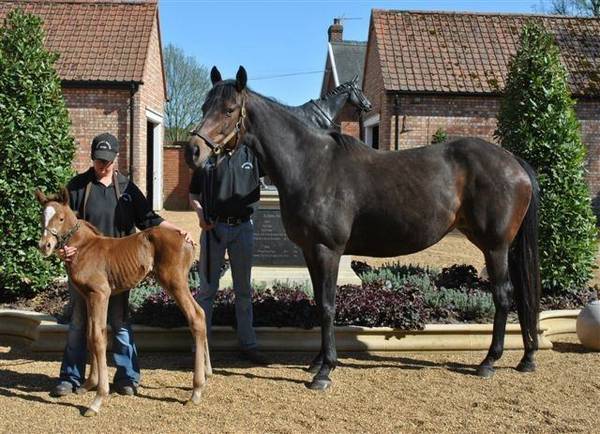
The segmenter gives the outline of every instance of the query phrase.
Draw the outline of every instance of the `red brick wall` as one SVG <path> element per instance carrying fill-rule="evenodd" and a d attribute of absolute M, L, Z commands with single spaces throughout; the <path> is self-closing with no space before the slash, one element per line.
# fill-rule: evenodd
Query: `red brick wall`
<path fill-rule="evenodd" d="M 144 72 L 143 82 L 135 98 L 136 115 L 134 122 L 134 156 L 133 161 L 134 169 L 133 178 L 142 191 L 146 193 L 147 153 L 147 148 L 146 143 L 148 131 L 147 127 L 146 108 L 160 116 L 164 116 L 164 105 L 166 101 L 166 96 L 164 90 L 163 70 L 158 25 L 158 15 L 154 20 L 154 24 L 150 39 Z M 161 125 L 161 142 L 164 143 L 164 125 Z M 163 193 L 164 191 L 164 178 L 163 180 Z"/>
<path fill-rule="evenodd" d="M 171 210 L 181 210 L 190 209 L 188 201 L 189 186 L 192 172 L 187 166 L 184 159 L 182 147 L 174 146 L 168 146 L 164 148 L 164 158 L 163 162 L 164 168 L 164 183 L 163 187 L 164 195 L 164 208 Z"/>
<path fill-rule="evenodd" d="M 85 171 L 91 166 L 90 151 L 91 141 L 98 133 L 109 132 L 115 135 L 120 143 L 120 152 L 117 164 L 118 169 L 123 173 L 128 174 L 129 138 L 129 91 L 124 90 L 106 89 L 72 88 L 63 88 L 63 93 L 71 122 L 71 132 L 75 139 L 77 146 L 76 154 L 73 165 L 77 172 Z"/>

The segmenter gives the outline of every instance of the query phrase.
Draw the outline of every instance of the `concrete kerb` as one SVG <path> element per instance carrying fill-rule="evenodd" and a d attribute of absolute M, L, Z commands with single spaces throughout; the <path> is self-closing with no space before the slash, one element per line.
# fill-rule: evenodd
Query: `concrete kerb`
<path fill-rule="evenodd" d="M 338 351 L 454 351 L 487 350 L 491 341 L 492 324 L 428 324 L 422 331 L 406 331 L 383 327 L 376 328 L 349 326 L 336 328 L 336 340 Z M 60 324 L 51 316 L 35 312 L 4 309 L 0 309 L 0 335 L 16 337 L 30 344 L 30 350 L 37 352 L 63 352 L 68 326 Z M 320 328 L 306 329 L 286 327 L 258 327 L 257 337 L 262 349 L 266 351 L 307 351 L 314 352 L 320 350 Z M 137 347 L 142 351 L 189 351 L 193 342 L 188 327 L 170 328 L 149 327 L 141 325 L 133 325 Z M 576 320 L 579 310 L 542 311 L 540 318 L 539 345 L 541 349 L 552 349 L 552 343 L 550 338 L 560 334 L 575 333 Z M 235 331 L 232 327 L 216 326 L 213 330 L 213 350 L 236 350 L 238 345 Z M 513 350 L 522 349 L 522 341 L 519 324 L 509 324 L 506 329 L 505 348 Z"/>

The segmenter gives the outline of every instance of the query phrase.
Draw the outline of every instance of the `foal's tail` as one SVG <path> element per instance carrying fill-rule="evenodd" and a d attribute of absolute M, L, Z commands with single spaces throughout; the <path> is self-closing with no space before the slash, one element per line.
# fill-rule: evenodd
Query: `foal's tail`
<path fill-rule="evenodd" d="M 537 332 L 538 316 L 541 292 L 541 285 L 538 243 L 538 216 L 540 191 L 535 172 L 529 164 L 522 159 L 516 158 L 529 176 L 532 184 L 532 195 L 528 209 L 517 235 L 511 247 L 509 255 L 509 268 L 512 282 L 515 289 L 515 296 L 520 324 L 523 331 L 524 344 L 526 349 L 537 350 L 538 346 Z"/>

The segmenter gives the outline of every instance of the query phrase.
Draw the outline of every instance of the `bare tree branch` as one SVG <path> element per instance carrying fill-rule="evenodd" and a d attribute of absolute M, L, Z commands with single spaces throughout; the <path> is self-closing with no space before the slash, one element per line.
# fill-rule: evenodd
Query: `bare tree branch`
<path fill-rule="evenodd" d="M 165 49 L 164 54 L 167 84 L 167 92 L 169 100 L 165 107 L 166 138 L 168 143 L 185 140 L 188 136 L 188 131 L 201 121 L 201 106 L 207 92 L 211 86 L 207 68 L 197 63 L 194 57 L 186 56 L 182 49 L 169 43 Z"/>

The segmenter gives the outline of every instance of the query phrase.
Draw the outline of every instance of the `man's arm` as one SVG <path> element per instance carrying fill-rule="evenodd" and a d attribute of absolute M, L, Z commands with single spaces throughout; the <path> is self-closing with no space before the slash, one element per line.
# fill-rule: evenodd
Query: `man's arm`
<path fill-rule="evenodd" d="M 196 213 L 199 220 L 200 227 L 204 230 L 211 230 L 215 225 L 207 222 L 204 217 L 204 211 L 201 205 L 201 195 L 197 194 L 189 193 L 189 202 L 192 208 Z"/>

